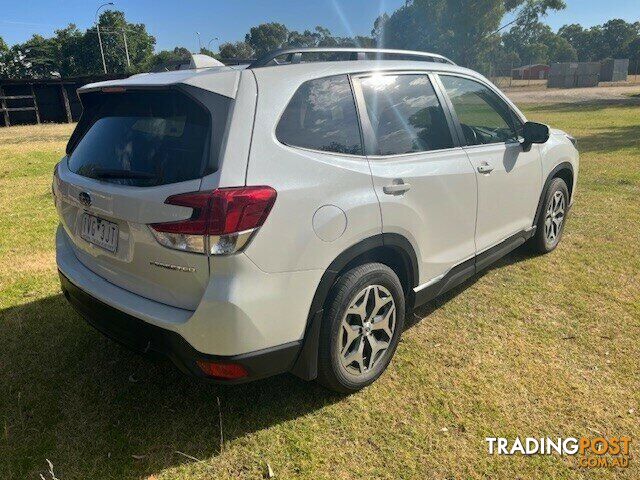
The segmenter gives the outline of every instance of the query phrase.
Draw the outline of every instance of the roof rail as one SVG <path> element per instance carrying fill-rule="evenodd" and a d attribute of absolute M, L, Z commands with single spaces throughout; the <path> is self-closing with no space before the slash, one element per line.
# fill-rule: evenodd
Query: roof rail
<path fill-rule="evenodd" d="M 251 63 L 248 68 L 251 69 L 282 64 L 275 60 L 279 57 L 286 56 L 283 63 L 290 64 L 300 63 L 304 53 L 347 53 L 351 54 L 351 60 L 367 60 L 367 54 L 373 54 L 377 56 L 385 56 L 412 57 L 413 60 L 418 60 L 452 64 L 456 64 L 446 57 L 438 54 L 426 52 L 406 50 L 386 49 L 371 48 L 345 47 L 340 48 L 332 47 L 307 47 L 303 48 L 289 48 L 281 49 L 270 52 Z"/>

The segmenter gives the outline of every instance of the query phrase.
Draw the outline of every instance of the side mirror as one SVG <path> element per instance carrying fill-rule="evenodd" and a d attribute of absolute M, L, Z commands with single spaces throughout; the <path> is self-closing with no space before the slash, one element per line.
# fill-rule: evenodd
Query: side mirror
<path fill-rule="evenodd" d="M 548 126 L 540 123 L 534 122 L 526 122 L 523 126 L 523 131 L 524 145 L 539 144 L 545 143 L 549 138 L 549 130 Z"/>

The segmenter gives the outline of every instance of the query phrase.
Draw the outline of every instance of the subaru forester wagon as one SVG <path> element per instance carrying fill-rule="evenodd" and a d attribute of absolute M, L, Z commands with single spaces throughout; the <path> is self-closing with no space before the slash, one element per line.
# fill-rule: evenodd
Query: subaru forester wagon
<path fill-rule="evenodd" d="M 543 254 L 557 247 L 575 191 L 579 160 L 573 137 L 530 121 L 488 79 L 437 54 L 377 49 L 297 49 L 276 51 L 247 66 L 202 68 L 133 76 L 128 79 L 95 83 L 79 89 L 83 114 L 54 173 L 53 194 L 61 222 L 56 234 L 57 262 L 64 295 L 89 323 L 106 335 L 138 351 L 164 354 L 187 374 L 228 384 L 289 372 L 341 392 L 354 392 L 380 377 L 396 350 L 407 312 L 459 284 L 521 244 Z"/>

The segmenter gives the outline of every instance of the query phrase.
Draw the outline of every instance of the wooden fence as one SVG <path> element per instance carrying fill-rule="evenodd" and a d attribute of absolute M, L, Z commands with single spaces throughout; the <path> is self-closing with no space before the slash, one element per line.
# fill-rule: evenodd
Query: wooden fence
<path fill-rule="evenodd" d="M 106 76 L 92 76 L 62 79 L 0 79 L 0 127 L 18 125 L 48 123 L 70 123 L 79 120 L 82 109 L 76 90 L 87 83 L 120 78 L 124 77 L 120 75 L 108 75 Z"/>

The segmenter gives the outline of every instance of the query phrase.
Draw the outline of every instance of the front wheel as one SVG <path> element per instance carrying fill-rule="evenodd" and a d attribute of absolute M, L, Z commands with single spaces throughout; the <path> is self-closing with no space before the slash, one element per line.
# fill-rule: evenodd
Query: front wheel
<path fill-rule="evenodd" d="M 551 183 L 546 194 L 542 212 L 538 221 L 535 234 L 530 241 L 530 246 L 533 251 L 537 253 L 544 254 L 550 252 L 556 248 L 561 239 L 566 218 L 569 201 L 569 195 L 567 186 L 564 180 L 560 178 L 554 178 Z"/>
<path fill-rule="evenodd" d="M 370 263 L 353 268 L 340 277 L 333 289 L 327 303 L 321 329 L 318 364 L 318 382 L 330 389 L 344 393 L 354 392 L 372 383 L 384 372 L 396 349 L 404 324 L 405 302 L 402 286 L 395 272 L 386 265 L 378 263 Z"/>

